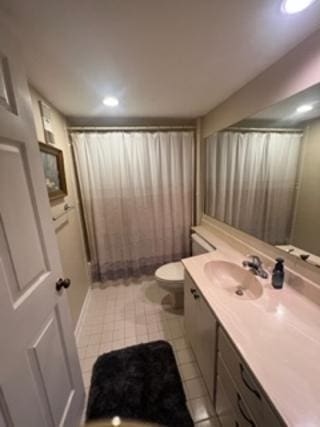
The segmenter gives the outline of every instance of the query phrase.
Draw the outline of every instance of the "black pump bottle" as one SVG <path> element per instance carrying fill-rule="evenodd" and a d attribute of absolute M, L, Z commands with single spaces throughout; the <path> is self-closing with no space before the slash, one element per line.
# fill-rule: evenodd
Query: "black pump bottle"
<path fill-rule="evenodd" d="M 272 286 L 276 289 L 280 289 L 283 287 L 284 281 L 284 259 L 280 258 L 276 258 L 276 263 L 273 270 L 272 275 Z"/>

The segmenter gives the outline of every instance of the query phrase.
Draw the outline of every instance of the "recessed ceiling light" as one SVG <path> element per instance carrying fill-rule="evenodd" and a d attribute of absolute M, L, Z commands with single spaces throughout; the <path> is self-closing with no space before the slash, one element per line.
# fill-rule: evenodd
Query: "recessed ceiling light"
<path fill-rule="evenodd" d="M 293 14 L 298 13 L 309 7 L 310 5 L 316 1 L 317 0 L 283 0 L 282 5 L 282 11 L 287 14 Z"/>
<path fill-rule="evenodd" d="M 312 105 L 304 104 L 306 105 L 302 105 L 296 109 L 296 112 L 299 113 L 303 113 L 311 111 L 313 108 L 313 106 Z"/>
<path fill-rule="evenodd" d="M 106 97 L 102 100 L 103 104 L 109 107 L 114 107 L 118 106 L 119 102 L 117 98 L 110 96 Z"/>

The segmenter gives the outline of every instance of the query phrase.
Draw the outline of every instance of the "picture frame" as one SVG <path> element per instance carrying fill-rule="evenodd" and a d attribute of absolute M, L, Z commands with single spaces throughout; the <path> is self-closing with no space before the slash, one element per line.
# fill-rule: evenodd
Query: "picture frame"
<path fill-rule="evenodd" d="M 58 199 L 67 196 L 67 189 L 64 166 L 63 151 L 45 143 L 39 142 L 40 152 L 43 166 L 48 194 L 50 201 Z"/>
<path fill-rule="evenodd" d="M 45 143 L 50 144 L 55 144 L 55 140 L 52 127 L 51 118 L 51 111 L 50 106 L 41 100 L 39 100 L 39 105 L 42 122 L 43 126 Z"/>

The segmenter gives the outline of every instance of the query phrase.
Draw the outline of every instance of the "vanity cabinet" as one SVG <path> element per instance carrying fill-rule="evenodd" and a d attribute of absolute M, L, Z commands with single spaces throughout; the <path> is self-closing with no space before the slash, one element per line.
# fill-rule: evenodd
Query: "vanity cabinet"
<path fill-rule="evenodd" d="M 198 289 L 192 280 L 188 273 L 186 273 L 185 282 L 185 295 L 184 299 L 185 309 L 185 324 L 187 336 L 194 352 L 203 377 L 212 400 L 214 396 L 214 378 L 216 350 L 216 334 L 217 322 L 215 317 Z"/>
<path fill-rule="evenodd" d="M 272 409 L 270 404 L 262 389 L 255 379 L 231 341 L 221 327 L 218 328 L 218 353 L 217 376 L 218 380 L 222 385 L 230 402 L 239 425 L 257 426 L 266 427 L 272 426 L 279 427 L 283 425 Z M 217 403 L 219 396 L 219 388 L 217 391 Z M 216 405 L 218 415 L 219 417 L 219 407 Z"/>
<path fill-rule="evenodd" d="M 218 356 L 217 375 L 216 410 L 216 412 L 222 426 L 225 427 L 249 427 L 260 426 L 256 422 L 245 401 L 238 391 L 220 355 Z"/>
<path fill-rule="evenodd" d="M 221 424 L 224 427 L 280 427 L 285 425 L 273 409 L 272 405 L 236 348 L 223 329 L 189 274 L 185 272 L 185 287 L 184 304 L 186 333 L 196 357 L 198 363 Z"/>

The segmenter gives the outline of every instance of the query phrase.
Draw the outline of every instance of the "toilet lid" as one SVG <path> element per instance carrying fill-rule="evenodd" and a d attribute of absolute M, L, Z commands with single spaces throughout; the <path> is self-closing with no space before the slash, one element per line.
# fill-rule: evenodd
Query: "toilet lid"
<path fill-rule="evenodd" d="M 165 281 L 172 282 L 183 282 L 184 280 L 184 268 L 182 262 L 173 262 L 164 265 L 160 267 L 156 270 L 155 275 L 158 279 Z"/>

